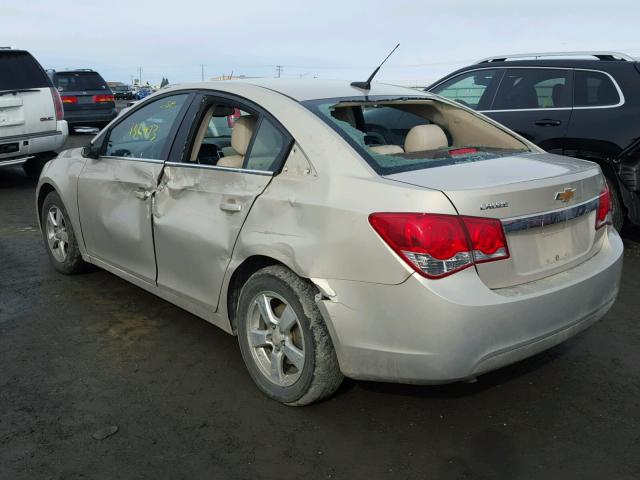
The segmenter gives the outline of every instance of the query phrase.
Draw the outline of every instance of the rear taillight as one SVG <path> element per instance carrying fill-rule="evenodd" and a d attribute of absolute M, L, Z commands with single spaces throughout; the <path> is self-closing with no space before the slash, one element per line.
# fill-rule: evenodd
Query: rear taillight
<path fill-rule="evenodd" d="M 598 229 L 606 225 L 611 223 L 610 213 L 611 207 L 611 195 L 609 190 L 608 185 L 605 180 L 604 186 L 598 198 L 598 205 L 596 213 L 596 221 L 595 228 Z"/>
<path fill-rule="evenodd" d="M 76 104 L 78 103 L 78 99 L 77 96 L 65 95 L 64 95 L 61 97 L 63 105 L 64 104 Z"/>
<path fill-rule="evenodd" d="M 64 119 L 64 111 L 62 101 L 59 93 L 56 88 L 51 87 L 50 90 L 52 95 L 55 111 L 56 121 L 60 121 Z"/>
<path fill-rule="evenodd" d="M 102 94 L 100 95 L 94 95 L 93 98 L 94 103 L 101 103 L 114 102 L 114 95 Z"/>
<path fill-rule="evenodd" d="M 415 213 L 375 213 L 368 216 L 372 226 L 388 245 L 415 270 L 422 275 L 429 278 L 441 278 L 471 266 L 475 263 L 494 261 L 508 258 L 509 254 L 503 229 L 500 220 L 451 215 Z"/>

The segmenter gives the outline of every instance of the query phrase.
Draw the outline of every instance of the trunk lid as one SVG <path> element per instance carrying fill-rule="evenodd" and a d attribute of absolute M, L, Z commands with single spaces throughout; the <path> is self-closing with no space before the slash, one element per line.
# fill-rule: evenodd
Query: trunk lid
<path fill-rule="evenodd" d="M 545 153 L 528 153 L 497 158 L 485 161 L 452 165 L 393 174 L 385 178 L 441 191 L 449 198 L 460 215 L 494 218 L 502 220 L 510 253 L 510 259 L 478 264 L 476 268 L 482 280 L 491 288 L 500 288 L 528 282 L 563 271 L 586 260 L 600 249 L 603 229 L 595 230 L 595 210 L 598 196 L 604 185 L 599 166 L 591 162 Z"/>

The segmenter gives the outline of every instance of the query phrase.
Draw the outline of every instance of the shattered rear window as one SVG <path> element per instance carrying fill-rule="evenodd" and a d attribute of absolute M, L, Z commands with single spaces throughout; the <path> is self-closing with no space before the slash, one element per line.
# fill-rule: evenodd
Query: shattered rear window
<path fill-rule="evenodd" d="M 358 99 L 331 99 L 308 101 L 302 103 L 335 130 L 362 155 L 365 160 L 381 175 L 465 163 L 489 160 L 518 153 L 532 151 L 528 145 L 513 135 L 465 109 L 432 98 L 416 97 L 374 99 L 370 97 L 363 101 L 362 96 Z"/>

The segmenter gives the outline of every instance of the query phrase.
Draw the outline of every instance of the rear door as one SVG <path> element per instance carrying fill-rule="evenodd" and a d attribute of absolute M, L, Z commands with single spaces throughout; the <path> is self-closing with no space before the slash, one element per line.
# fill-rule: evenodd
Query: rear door
<path fill-rule="evenodd" d="M 106 132 L 102 155 L 97 159 L 88 159 L 78 181 L 78 202 L 82 233 L 87 251 L 93 257 L 111 266 L 128 273 L 152 285 L 156 278 L 156 265 L 154 253 L 151 206 L 161 173 L 178 128 L 191 99 L 191 94 L 184 92 L 158 98 L 132 111 Z"/>
<path fill-rule="evenodd" d="M 193 103 L 199 107 L 191 122 L 185 120 L 182 131 L 183 138 L 177 137 L 171 161 L 167 162 L 161 183 L 155 196 L 154 221 L 154 233 L 158 271 L 157 282 L 159 287 L 181 296 L 206 311 L 216 311 L 223 279 L 239 232 L 255 200 L 266 188 L 275 172 L 279 170 L 291 143 L 291 138 L 275 119 L 255 105 L 229 97 L 205 96 L 198 102 Z M 221 158 L 226 160 L 225 164 L 236 167 L 219 166 L 218 162 Z M 243 116 L 250 119 L 251 129 L 247 128 Z M 221 124 L 232 125 L 231 132 L 227 128 L 219 128 Z M 231 148 L 225 146 L 229 140 L 231 134 Z"/>
<path fill-rule="evenodd" d="M 490 109 L 482 112 L 502 124 L 551 153 L 563 153 L 564 144 L 572 112 L 572 83 L 573 73 L 571 69 L 554 68 L 521 67 L 506 69 Z"/>
<path fill-rule="evenodd" d="M 22 136 L 56 131 L 56 117 L 50 81 L 39 63 L 26 51 L 0 49 L 0 143 L 5 145 L 11 140 L 16 143 L 18 138 Z M 5 149 L 0 149 L 0 158 L 2 157 Z"/>

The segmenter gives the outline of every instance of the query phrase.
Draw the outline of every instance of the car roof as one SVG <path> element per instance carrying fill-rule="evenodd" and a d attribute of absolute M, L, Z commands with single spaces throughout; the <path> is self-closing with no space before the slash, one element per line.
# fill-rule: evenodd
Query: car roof
<path fill-rule="evenodd" d="M 236 91 L 240 88 L 250 94 L 251 90 L 266 89 L 279 93 L 299 102 L 310 100 L 330 98 L 340 98 L 367 97 L 384 96 L 395 97 L 418 96 L 432 97 L 430 95 L 414 89 L 379 83 L 372 83 L 371 90 L 365 91 L 351 86 L 349 81 L 339 80 L 263 78 L 265 79 L 223 80 L 188 84 L 172 85 L 171 88 L 186 88 L 209 89 L 222 91 L 231 90 Z"/>

